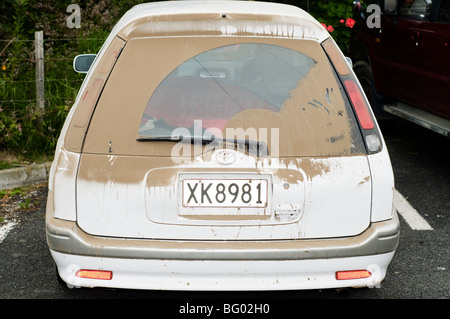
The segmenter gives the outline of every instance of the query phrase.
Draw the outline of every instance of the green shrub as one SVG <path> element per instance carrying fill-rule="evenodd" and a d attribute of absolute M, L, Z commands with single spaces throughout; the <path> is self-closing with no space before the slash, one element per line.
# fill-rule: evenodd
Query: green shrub
<path fill-rule="evenodd" d="M 5 0 L 0 2 L 0 152 L 6 150 L 28 160 L 53 154 L 59 133 L 84 78 L 84 75 L 75 73 L 72 68 L 73 57 L 81 53 L 97 53 L 106 37 L 123 12 L 130 6 L 121 6 L 129 1 L 109 0 L 82 0 L 75 2 L 81 6 L 82 28 L 68 28 L 65 19 L 71 14 L 66 12 L 68 3 L 55 0 Z M 37 29 L 44 31 L 45 83 L 45 111 L 42 115 L 36 108 L 34 45 L 34 33 Z"/>

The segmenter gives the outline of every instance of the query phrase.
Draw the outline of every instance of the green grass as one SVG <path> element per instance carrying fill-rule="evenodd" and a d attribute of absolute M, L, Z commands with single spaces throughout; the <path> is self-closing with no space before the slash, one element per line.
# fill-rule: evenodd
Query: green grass
<path fill-rule="evenodd" d="M 23 196 L 21 197 L 26 196 L 27 192 L 26 188 L 18 187 L 10 190 L 1 190 L 0 193 L 0 199 L 2 198 L 11 197 L 16 195 Z"/>
<path fill-rule="evenodd" d="M 8 169 L 13 167 L 14 166 L 10 163 L 2 160 L 0 160 L 0 170 Z"/>

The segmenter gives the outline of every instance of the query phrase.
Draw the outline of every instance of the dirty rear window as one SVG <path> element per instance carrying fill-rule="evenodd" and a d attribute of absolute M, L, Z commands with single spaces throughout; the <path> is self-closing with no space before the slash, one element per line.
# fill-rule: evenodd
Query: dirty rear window
<path fill-rule="evenodd" d="M 316 156 L 347 155 L 364 153 L 364 149 L 350 105 L 329 61 L 319 43 L 307 40 L 265 39 L 219 39 L 215 38 L 161 39 L 134 39 L 127 43 L 111 74 L 100 99 L 91 126 L 85 149 L 96 153 L 94 139 L 103 144 L 109 143 L 118 132 L 108 127 L 107 118 L 114 123 L 122 123 L 115 129 L 122 131 L 121 140 L 115 148 L 126 154 L 170 155 L 167 148 L 156 146 L 158 138 L 176 137 L 191 137 L 224 140 L 259 141 L 268 148 L 264 156 Z M 104 130 L 112 130 L 108 138 Z"/>
<path fill-rule="evenodd" d="M 194 135 L 194 122 L 199 125 L 205 130 L 223 130 L 229 120 L 241 112 L 249 110 L 267 110 L 275 114 L 279 113 L 283 105 L 299 82 L 307 76 L 316 62 L 310 57 L 296 51 L 275 45 L 245 43 L 216 48 L 202 53 L 184 62 L 170 73 L 161 83 L 152 95 L 144 111 L 140 125 L 139 136 L 168 136 L 177 128 L 189 128 Z"/>

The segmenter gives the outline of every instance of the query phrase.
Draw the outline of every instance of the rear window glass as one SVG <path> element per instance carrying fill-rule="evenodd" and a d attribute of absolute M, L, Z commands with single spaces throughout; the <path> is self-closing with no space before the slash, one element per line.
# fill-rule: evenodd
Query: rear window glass
<path fill-rule="evenodd" d="M 228 121 L 241 112 L 249 110 L 265 110 L 278 114 L 286 100 L 290 98 L 291 91 L 309 74 L 316 61 L 309 57 L 296 51 L 275 45 L 245 43 L 215 48 L 191 58 L 172 71 L 161 83 L 151 97 L 144 111 L 139 130 L 139 136 L 163 136 L 170 135 L 176 128 L 181 127 L 191 129 L 193 134 L 194 122 L 201 124 L 203 129 L 224 129 Z"/>
<path fill-rule="evenodd" d="M 162 143 L 147 140 L 177 136 L 217 138 L 217 140 L 241 140 L 262 142 L 267 148 L 266 156 L 322 156 L 360 154 L 365 152 L 350 105 L 329 61 L 319 43 L 305 40 L 235 38 L 231 39 L 205 38 L 173 39 L 135 39 L 127 43 L 110 76 L 100 99 L 89 129 L 85 150 L 95 153 L 99 152 L 98 144 L 110 143 L 113 136 L 117 136 L 116 149 L 125 154 L 144 155 L 170 155 L 167 147 L 159 147 Z M 109 124 L 118 123 L 113 130 Z"/>

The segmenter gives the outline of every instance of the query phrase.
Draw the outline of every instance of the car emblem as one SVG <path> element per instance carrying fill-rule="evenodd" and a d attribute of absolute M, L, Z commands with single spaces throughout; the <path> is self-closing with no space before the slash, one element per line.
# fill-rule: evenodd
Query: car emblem
<path fill-rule="evenodd" d="M 214 153 L 214 157 L 216 162 L 222 165 L 228 165 L 234 163 L 236 159 L 236 153 L 234 150 L 222 149 L 223 150 L 219 150 Z"/>

